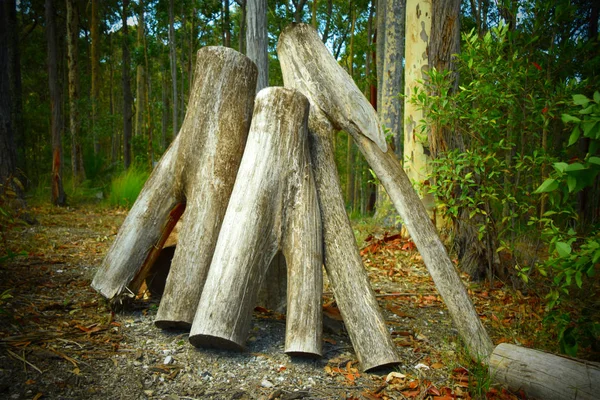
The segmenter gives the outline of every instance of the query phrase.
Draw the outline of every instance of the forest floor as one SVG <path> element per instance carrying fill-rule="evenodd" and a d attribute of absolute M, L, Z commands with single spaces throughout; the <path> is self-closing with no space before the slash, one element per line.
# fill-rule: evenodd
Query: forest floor
<path fill-rule="evenodd" d="M 482 367 L 468 361 L 447 311 L 413 243 L 394 232 L 386 232 L 378 228 L 356 225 L 358 236 L 366 237 L 360 245 L 364 263 L 402 361 L 397 367 L 376 373 L 362 373 L 330 292 L 325 292 L 323 358 L 315 360 L 292 359 L 283 353 L 285 316 L 257 307 L 246 351 L 239 353 L 227 351 L 198 349 L 190 345 L 185 331 L 164 331 L 155 327 L 153 321 L 159 299 L 139 300 L 120 312 L 112 312 L 102 297 L 90 288 L 90 282 L 126 215 L 125 211 L 87 205 L 79 207 L 58 208 L 45 206 L 31 208 L 40 224 L 14 226 L 5 233 L 9 250 L 23 254 L 0 262 L 0 376 L 0 398 L 15 399 L 259 399 L 462 399 L 478 398 L 515 399 L 523 397 L 492 386 Z M 538 340 L 543 312 L 538 297 L 521 293 L 497 280 L 491 287 L 465 281 L 480 317 L 496 344 L 506 341 L 531 346 Z"/>

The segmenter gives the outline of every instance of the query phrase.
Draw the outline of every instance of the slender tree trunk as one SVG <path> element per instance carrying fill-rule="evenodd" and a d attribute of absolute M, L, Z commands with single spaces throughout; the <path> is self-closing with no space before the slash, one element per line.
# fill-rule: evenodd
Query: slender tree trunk
<path fill-rule="evenodd" d="M 136 85 L 135 108 L 135 125 L 134 136 L 142 136 L 144 133 L 144 115 L 146 106 L 145 101 L 146 97 L 145 93 L 146 85 L 144 64 L 141 61 L 136 68 Z M 145 11 L 144 0 L 138 0 L 138 14 L 137 18 L 138 22 L 137 31 L 137 48 L 144 48 L 145 53 L 145 26 L 144 13 Z"/>
<path fill-rule="evenodd" d="M 247 54 L 246 45 L 246 41 L 247 19 L 247 0 L 237 0 L 240 8 L 240 19 L 239 23 L 240 25 L 238 41 L 239 43 L 239 51 L 243 54 Z"/>
<path fill-rule="evenodd" d="M 92 0 L 91 31 L 91 81 L 92 87 L 91 91 L 92 113 L 92 133 L 94 149 L 94 153 L 97 155 L 100 151 L 100 142 L 98 138 L 98 133 L 99 127 L 98 122 L 100 95 L 100 62 L 100 33 L 99 0 Z"/>
<path fill-rule="evenodd" d="M 71 157 L 73 181 L 75 185 L 81 183 L 85 178 L 85 173 L 83 165 L 83 158 L 80 135 L 79 82 L 78 53 L 78 41 L 79 35 L 77 3 L 73 0 L 66 0 L 67 18 L 67 34 L 68 56 L 68 77 L 69 99 L 69 117 L 71 140 Z"/>
<path fill-rule="evenodd" d="M 123 28 L 122 29 L 123 40 L 122 45 L 122 65 L 123 63 L 122 72 L 123 104 L 123 159 L 125 170 L 130 167 L 132 160 L 131 142 L 132 132 L 132 98 L 130 72 L 130 55 L 128 39 L 128 27 L 127 22 L 128 14 L 129 0 L 123 0 L 122 19 Z"/>
<path fill-rule="evenodd" d="M 311 24 L 317 31 L 318 27 L 317 13 L 318 9 L 318 0 L 314 0 L 312 1 L 311 12 Z"/>
<path fill-rule="evenodd" d="M 57 35 L 56 34 L 56 19 L 54 7 L 54 2 L 51 0 L 45 0 L 46 32 L 48 50 L 48 74 L 51 105 L 51 117 L 52 159 L 52 204 L 62 206 L 66 205 L 66 196 L 63 186 L 62 161 L 62 118 L 61 107 L 62 103 L 61 98 L 60 85 L 58 79 Z"/>
<path fill-rule="evenodd" d="M 331 27 L 333 3 L 333 0 L 327 0 L 327 18 L 325 24 L 325 26 L 322 37 L 322 41 L 325 43 L 328 41 Z"/>
<path fill-rule="evenodd" d="M 7 21 L 8 37 L 6 41 L 2 40 L 1 43 L 7 43 L 8 53 L 8 70 L 10 86 L 11 110 L 11 118 L 12 130 L 14 134 L 14 139 L 16 147 L 16 167 L 25 172 L 25 176 L 18 176 L 25 185 L 26 175 L 25 140 L 24 133 L 22 95 L 22 84 L 20 60 L 19 28 L 18 24 L 16 8 L 16 0 L 9 0 L 2 3 L 2 7 L 7 7 L 8 20 Z"/>
<path fill-rule="evenodd" d="M 166 66 L 161 72 L 162 87 L 161 94 L 161 101 L 162 107 L 161 114 L 162 112 L 161 125 L 161 148 L 166 151 L 167 145 L 167 135 L 168 113 L 168 105 L 169 107 L 168 98 L 168 82 L 167 77 Z"/>
<path fill-rule="evenodd" d="M 250 59 L 256 63 L 259 73 L 257 85 L 257 92 L 268 86 L 268 74 L 269 70 L 268 49 L 267 14 L 267 0 L 248 0 L 247 5 L 247 21 L 246 42 L 247 54 Z"/>
<path fill-rule="evenodd" d="M 173 130 L 172 134 L 174 138 L 178 133 L 178 107 L 177 84 L 177 60 L 175 39 L 174 20 L 174 0 L 170 0 L 169 5 L 169 45 L 170 63 L 172 86 L 172 124 Z"/>
<path fill-rule="evenodd" d="M 346 168 L 346 201 L 351 211 L 355 205 L 354 200 L 355 178 L 356 171 L 355 160 L 355 152 L 352 137 L 348 134 L 347 139 Z M 354 42 L 356 18 L 356 13 L 354 10 L 354 2 L 350 1 L 351 26 L 350 33 L 350 38 L 348 60 L 349 58 L 348 67 L 348 72 L 353 79 L 354 49 Z"/>
<path fill-rule="evenodd" d="M 11 103 L 12 100 L 10 87 L 9 48 L 6 44 L 10 42 L 9 8 L 13 6 L 8 2 L 2 2 L 0 5 L 0 44 L 0 79 L 0 184 L 5 185 L 10 178 L 14 177 L 17 169 L 16 152 L 16 148 L 14 138 L 14 133 L 11 115 L 12 108 Z"/>
<path fill-rule="evenodd" d="M 230 12 L 229 7 L 230 9 L 230 0 L 223 0 L 222 17 L 223 44 L 223 46 L 227 47 L 231 47 L 231 41 Z"/>

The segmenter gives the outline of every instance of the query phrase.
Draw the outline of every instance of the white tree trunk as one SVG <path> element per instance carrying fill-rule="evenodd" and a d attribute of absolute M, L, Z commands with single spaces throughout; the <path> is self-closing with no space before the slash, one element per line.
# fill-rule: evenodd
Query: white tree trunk
<path fill-rule="evenodd" d="M 182 227 L 178 245 L 157 317 L 157 325 L 164 327 L 177 326 L 190 327 L 197 306 L 243 151 L 251 120 L 257 72 L 255 66 L 248 58 L 233 50 L 219 47 L 205 47 L 198 52 L 196 69 L 197 73 L 188 111 L 180 133 L 161 159 L 129 213 L 91 285 L 107 298 L 112 299 L 124 293 L 135 294 L 156 252 L 151 250 L 161 248 L 181 210 L 182 204 L 186 204 L 186 217 Z"/>
<path fill-rule="evenodd" d="M 308 97 L 311 103 L 311 122 L 318 117 L 318 109 L 322 112 L 335 128 L 343 128 L 353 136 L 359 148 L 382 183 L 400 214 L 453 318 L 454 322 L 472 357 L 476 359 L 487 360 L 492 351 L 493 345 L 478 317 L 474 307 L 426 211 L 393 153 L 375 143 L 372 138 L 382 137 L 382 130 L 377 119 L 376 113 L 348 75 L 337 63 L 311 27 L 303 24 L 298 24 L 285 29 L 279 39 L 278 52 L 286 85 L 296 88 Z M 321 197 L 321 211 L 326 222 L 327 214 Z M 326 263 L 330 246 L 325 245 Z M 328 239 L 325 223 L 325 243 Z M 317 186 L 320 178 L 316 172 Z M 319 189 L 320 196 L 324 193 Z"/>
<path fill-rule="evenodd" d="M 267 88 L 258 93 L 247 144 L 204 288 L 190 333 L 190 342 L 195 345 L 242 349 L 249 330 L 259 288 L 276 253 L 281 249 L 288 268 L 288 289 L 286 337 L 285 351 L 290 354 L 321 355 L 322 244 L 320 216 L 315 185 L 310 165 L 307 138 L 308 101 L 301 93 L 287 88 Z"/>
<path fill-rule="evenodd" d="M 514 390 L 523 390 L 528 397 L 547 400 L 561 400 L 566 399 L 589 400 L 598 399 L 600 391 L 600 364 L 576 359 L 563 357 L 535 350 L 504 343 L 495 348 L 490 359 L 490 377 L 494 382 L 505 385 Z"/>
<path fill-rule="evenodd" d="M 429 172 L 428 168 L 430 160 L 429 151 L 425 151 L 423 143 L 427 141 L 427 133 L 418 131 L 418 126 L 423 118 L 422 110 L 418 109 L 416 105 L 410 103 L 410 97 L 414 92 L 415 88 L 423 85 L 417 81 L 427 79 L 425 73 L 429 67 L 428 62 L 427 49 L 431 27 L 431 0 L 406 0 L 406 20 L 405 71 L 405 81 L 404 92 L 406 96 L 404 102 L 404 144 L 403 167 L 410 181 L 419 184 L 427 180 Z M 423 193 L 419 193 L 421 198 L 426 197 Z M 427 201 L 431 198 L 429 194 Z"/>

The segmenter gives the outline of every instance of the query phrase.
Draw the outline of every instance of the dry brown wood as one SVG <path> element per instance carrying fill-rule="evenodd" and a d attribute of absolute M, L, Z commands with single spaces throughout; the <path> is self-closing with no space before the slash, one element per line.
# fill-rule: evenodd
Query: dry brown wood
<path fill-rule="evenodd" d="M 311 103 L 310 125 L 322 115 L 337 129 L 343 129 L 350 133 L 389 195 L 424 260 L 426 266 L 447 306 L 462 339 L 474 359 L 487 360 L 493 349 L 493 345 L 479 318 L 463 284 L 423 205 L 392 151 L 386 151 L 375 139 L 382 137 L 382 130 L 374 110 L 346 72 L 342 69 L 321 41 L 313 28 L 304 24 L 294 24 L 285 29 L 279 37 L 278 52 L 283 72 L 285 85 L 299 90 L 308 97 Z M 324 191 L 319 191 L 320 197 Z"/>
<path fill-rule="evenodd" d="M 307 138 L 308 100 L 299 92 L 291 89 L 271 87 L 260 91 L 256 97 L 253 118 L 248 140 L 208 274 L 190 333 L 190 342 L 195 345 L 239 349 L 244 348 L 260 285 L 273 258 L 281 250 L 288 268 L 287 279 L 286 353 L 297 355 L 321 355 L 322 311 L 322 251 L 321 222 L 315 185 L 310 165 Z"/>
<path fill-rule="evenodd" d="M 144 273 L 137 274 L 153 248 L 160 248 L 172 223 L 171 213 L 179 204 L 186 203 L 186 215 L 179 237 L 179 241 L 155 323 L 162 327 L 190 327 L 208 269 L 242 154 L 250 124 L 254 99 L 257 73 L 256 66 L 246 57 L 234 50 L 222 47 L 206 47 L 198 51 L 195 80 L 185 120 L 179 134 L 159 162 L 128 215 L 100 268 L 93 279 L 92 286 L 107 298 L 112 299 L 124 293 L 136 293 L 128 287 L 137 273 L 136 283 L 143 281 Z"/>
<path fill-rule="evenodd" d="M 560 400 L 564 399 L 591 400 L 599 398 L 600 390 L 600 363 L 590 362 L 572 358 L 568 358 L 510 344 L 504 343 L 497 346 L 492 353 L 489 366 L 491 379 L 495 382 L 505 385 L 514 390 L 523 390 L 528 397 L 547 400 Z"/>

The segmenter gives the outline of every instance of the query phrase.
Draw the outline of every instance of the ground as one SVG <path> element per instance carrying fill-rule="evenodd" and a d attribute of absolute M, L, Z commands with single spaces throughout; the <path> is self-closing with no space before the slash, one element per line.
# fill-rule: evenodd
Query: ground
<path fill-rule="evenodd" d="M 363 226 L 356 226 L 361 249 L 364 262 L 402 362 L 396 368 L 370 373 L 361 371 L 331 293 L 325 288 L 325 313 L 324 354 L 321 359 L 293 359 L 283 353 L 285 316 L 257 307 L 246 350 L 242 353 L 194 348 L 187 340 L 187 332 L 164 331 L 155 327 L 153 321 L 159 299 L 139 300 L 119 312 L 111 311 L 104 299 L 90 287 L 91 280 L 126 215 L 125 211 L 86 205 L 77 208 L 34 207 L 32 211 L 40 223 L 36 225 L 18 225 L 7 229 L 1 256 L 9 250 L 23 255 L 1 259 L 0 269 L 0 398 L 13 399 L 276 399 L 377 399 L 523 398 L 499 388 L 490 387 L 483 369 L 468 361 L 451 320 L 412 242 L 394 233 Z M 495 282 L 491 288 L 466 282 L 478 312 L 495 343 L 507 341 L 530 345 L 541 323 L 539 299 L 514 290 L 501 282 Z"/>

